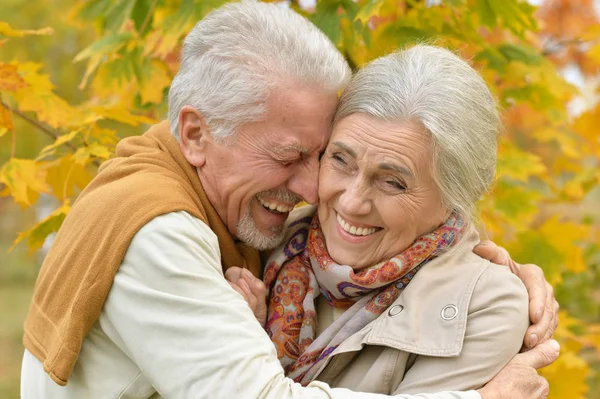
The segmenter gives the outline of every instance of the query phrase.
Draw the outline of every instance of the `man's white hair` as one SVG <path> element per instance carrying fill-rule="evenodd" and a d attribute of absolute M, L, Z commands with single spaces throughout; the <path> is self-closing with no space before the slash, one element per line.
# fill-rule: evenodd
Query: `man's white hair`
<path fill-rule="evenodd" d="M 364 113 L 387 121 L 416 123 L 424 126 L 432 136 L 433 146 L 432 150 L 434 178 L 441 192 L 445 208 L 454 210 L 469 218 L 473 216 L 476 202 L 488 189 L 495 176 L 497 141 L 500 123 L 496 102 L 485 82 L 469 64 L 450 51 L 436 46 L 418 45 L 407 50 L 397 52 L 375 60 L 358 72 L 342 95 L 335 118 L 335 122 L 353 113 Z"/>
<path fill-rule="evenodd" d="M 232 135 L 241 124 L 260 120 L 265 111 L 269 89 L 288 82 L 325 91 L 324 94 L 335 93 L 344 88 L 350 79 L 351 73 L 347 63 L 328 38 L 310 22 L 292 10 L 277 5 L 245 0 L 239 3 L 228 4 L 210 13 L 193 28 L 184 41 L 180 70 L 173 80 L 169 93 L 169 115 L 171 131 L 178 139 L 178 119 L 181 108 L 186 105 L 191 105 L 201 112 L 213 136 L 218 139 Z"/>

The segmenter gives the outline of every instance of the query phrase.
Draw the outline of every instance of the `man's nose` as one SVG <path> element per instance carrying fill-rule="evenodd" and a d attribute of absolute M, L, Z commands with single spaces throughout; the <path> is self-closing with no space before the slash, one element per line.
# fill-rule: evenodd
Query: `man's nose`
<path fill-rule="evenodd" d="M 304 201 L 310 204 L 318 204 L 318 186 L 319 164 L 318 160 L 316 159 L 308 163 L 304 164 L 301 168 L 297 168 L 293 175 L 289 180 L 287 186 L 289 190 L 302 197 Z"/>

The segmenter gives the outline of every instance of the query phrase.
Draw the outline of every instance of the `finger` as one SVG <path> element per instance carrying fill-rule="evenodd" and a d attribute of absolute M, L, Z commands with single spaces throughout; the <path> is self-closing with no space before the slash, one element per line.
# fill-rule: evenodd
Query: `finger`
<path fill-rule="evenodd" d="M 510 362 L 509 364 L 526 366 L 538 369 L 547 366 L 556 360 L 560 351 L 560 346 L 556 340 L 549 340 L 526 352 L 517 354 Z"/>
<path fill-rule="evenodd" d="M 474 247 L 473 252 L 479 256 L 490 261 L 494 263 L 501 264 L 503 259 L 499 259 L 502 255 L 498 249 L 499 247 L 493 242 L 489 240 L 483 240 L 478 244 Z"/>
<path fill-rule="evenodd" d="M 259 279 L 254 276 L 250 271 L 246 270 L 242 274 L 243 279 L 247 282 L 250 288 L 252 293 L 257 296 L 257 298 L 266 298 L 266 287 L 264 283 Z"/>
<path fill-rule="evenodd" d="M 556 299 L 554 301 L 554 311 L 555 315 L 552 328 L 552 335 L 553 335 L 557 328 L 559 323 L 559 315 L 560 305 Z"/>
<path fill-rule="evenodd" d="M 252 292 L 247 282 L 242 278 L 242 279 L 238 280 L 237 285 L 245 292 L 248 304 L 253 311 L 255 310 L 257 300 L 255 295 Z"/>
<path fill-rule="evenodd" d="M 525 343 L 526 347 L 531 348 L 551 338 L 554 330 L 554 321 L 556 314 L 554 311 L 554 299 L 553 288 L 547 283 L 545 283 L 547 288 L 546 291 L 546 300 L 544 306 L 544 311 L 540 320 L 529 327 L 526 334 Z"/>
<path fill-rule="evenodd" d="M 241 287 L 240 287 L 235 283 L 228 282 L 231 287 L 239 294 L 241 295 L 246 302 L 248 302 L 247 294 L 245 293 Z"/>
<path fill-rule="evenodd" d="M 546 308 L 551 309 L 552 302 L 548 303 L 549 298 L 553 298 L 553 288 L 546 282 L 543 271 L 539 266 L 532 264 L 525 264 L 521 266 L 519 276 L 527 289 L 529 297 L 529 311 L 531 323 L 536 323 L 541 320 Z M 549 288 L 552 292 L 551 294 L 548 292 Z"/>
<path fill-rule="evenodd" d="M 234 283 L 241 278 L 241 274 L 244 269 L 241 268 L 236 266 L 233 266 L 228 268 L 225 272 L 225 278 L 229 281 Z"/>
<path fill-rule="evenodd" d="M 558 324 L 557 322 L 558 316 L 557 308 L 556 307 L 558 304 L 554 296 L 554 290 L 549 283 L 546 283 L 548 287 L 547 289 L 548 295 L 546 303 L 546 307 L 545 312 L 550 314 L 550 322 L 548 328 L 545 333 L 544 340 L 547 340 L 551 338 Z"/>
<path fill-rule="evenodd" d="M 490 262 L 498 264 L 504 266 L 509 267 L 513 274 L 519 275 L 520 265 L 512 260 L 507 250 L 499 246 L 493 242 L 488 240 L 484 240 L 476 246 L 473 250 L 473 252 L 481 257 L 490 261 Z"/>

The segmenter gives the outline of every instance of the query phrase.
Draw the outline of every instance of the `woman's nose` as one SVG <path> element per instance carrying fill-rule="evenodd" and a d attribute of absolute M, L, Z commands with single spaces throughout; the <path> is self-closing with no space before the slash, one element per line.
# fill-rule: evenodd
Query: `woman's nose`
<path fill-rule="evenodd" d="M 354 182 L 348 186 L 341 195 L 339 200 L 342 211 L 347 215 L 365 215 L 372 211 L 372 203 L 368 194 L 368 188 L 360 182 Z"/>

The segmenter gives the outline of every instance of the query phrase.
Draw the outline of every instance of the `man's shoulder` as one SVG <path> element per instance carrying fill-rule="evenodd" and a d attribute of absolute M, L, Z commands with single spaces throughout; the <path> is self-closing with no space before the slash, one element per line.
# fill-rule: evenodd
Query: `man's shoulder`
<path fill-rule="evenodd" d="M 135 235 L 129 247 L 127 254 L 133 252 L 158 251 L 166 253 L 180 253 L 183 251 L 191 251 L 195 252 L 200 251 L 220 261 L 220 253 L 218 240 L 217 236 L 204 221 L 184 211 L 175 211 L 156 216 L 143 226 Z"/>
<path fill-rule="evenodd" d="M 217 235 L 213 232 L 206 222 L 199 218 L 194 216 L 188 212 L 184 211 L 175 211 L 162 214 L 155 217 L 143 226 L 133 238 L 142 237 L 151 239 L 161 237 L 171 237 L 184 236 L 195 241 L 211 243 L 218 243 Z"/>

